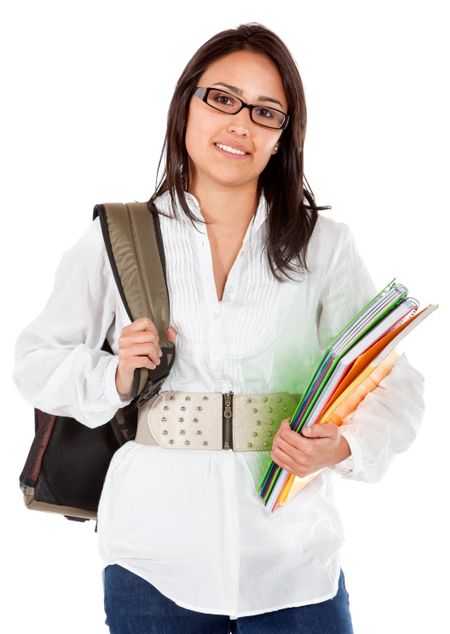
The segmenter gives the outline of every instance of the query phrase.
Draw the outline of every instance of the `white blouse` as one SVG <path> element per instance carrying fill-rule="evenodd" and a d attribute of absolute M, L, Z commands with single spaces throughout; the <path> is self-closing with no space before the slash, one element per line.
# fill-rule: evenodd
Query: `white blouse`
<path fill-rule="evenodd" d="M 338 510 L 333 503 L 333 479 L 337 473 L 346 478 L 373 482 L 382 477 L 394 456 L 411 445 L 423 417 L 423 377 L 402 355 L 389 374 L 346 420 L 342 428 L 353 455 L 332 468 L 327 468 L 285 505 L 271 513 L 256 491 L 271 452 L 220 450 L 163 449 L 128 441 L 113 455 L 98 508 L 98 538 L 101 566 L 117 563 L 152 583 L 159 591 L 182 607 L 202 612 L 240 617 L 327 600 L 337 594 L 340 565 L 339 552 L 345 537 Z M 181 220 L 160 216 L 165 251 L 172 326 L 177 331 L 175 362 L 161 390 L 255 393 L 281 392 L 302 393 L 331 338 L 377 291 L 359 255 L 349 226 L 320 215 L 308 248 L 309 273 L 296 273 L 294 281 L 277 282 L 270 272 L 265 251 L 267 203 L 262 195 L 256 213 L 249 225 L 241 249 L 229 273 L 222 301 L 217 299 L 209 240 L 204 224 L 196 230 L 180 209 Z M 128 400 L 122 400 L 116 390 L 115 379 L 121 330 L 130 323 L 114 280 L 97 217 L 77 242 L 64 253 L 56 273 L 54 288 L 42 312 L 17 336 L 13 379 L 22 396 L 33 406 L 49 413 L 73 417 L 92 428 L 106 423 Z M 186 192 L 191 211 L 203 219 L 196 197 Z M 168 192 L 155 201 L 159 209 L 170 213 Z M 100 350 L 106 335 L 114 354 Z"/>

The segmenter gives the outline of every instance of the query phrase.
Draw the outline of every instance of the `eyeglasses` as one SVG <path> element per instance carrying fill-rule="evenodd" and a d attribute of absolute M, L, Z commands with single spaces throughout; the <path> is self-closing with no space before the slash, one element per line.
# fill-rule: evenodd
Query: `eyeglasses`
<path fill-rule="evenodd" d="M 208 105 L 215 109 L 225 113 L 234 115 L 241 111 L 244 107 L 249 108 L 252 121 L 263 126 L 275 129 L 284 129 L 288 123 L 289 115 L 275 108 L 259 105 L 252 105 L 246 103 L 234 95 L 224 90 L 210 87 L 196 87 L 194 94 L 196 96 Z"/>

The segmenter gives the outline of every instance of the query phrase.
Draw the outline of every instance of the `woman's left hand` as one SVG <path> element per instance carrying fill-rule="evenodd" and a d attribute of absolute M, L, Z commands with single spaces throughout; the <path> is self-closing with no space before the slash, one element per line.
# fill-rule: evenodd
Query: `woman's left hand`
<path fill-rule="evenodd" d="M 303 477 L 324 467 L 335 465 L 350 456 L 351 452 L 347 440 L 341 435 L 339 427 L 332 423 L 315 424 L 305 427 L 301 434 L 290 428 L 290 419 L 284 419 L 281 424 L 273 440 L 271 455 L 273 461 L 290 473 Z"/>

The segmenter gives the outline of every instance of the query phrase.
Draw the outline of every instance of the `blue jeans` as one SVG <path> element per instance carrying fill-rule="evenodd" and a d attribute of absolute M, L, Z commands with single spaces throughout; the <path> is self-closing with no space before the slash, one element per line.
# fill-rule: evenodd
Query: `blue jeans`
<path fill-rule="evenodd" d="M 104 606 L 107 617 L 105 623 L 109 626 L 111 634 L 230 634 L 274 634 L 353 634 L 352 622 L 349 607 L 349 597 L 345 585 L 344 573 L 340 572 L 338 591 L 335 597 L 320 603 L 283 609 L 256 615 L 231 619 L 225 615 L 216 615 L 203 613 L 183 608 L 162 594 L 150 583 L 119 565 L 115 564 L 105 567 L 104 594 Z"/>

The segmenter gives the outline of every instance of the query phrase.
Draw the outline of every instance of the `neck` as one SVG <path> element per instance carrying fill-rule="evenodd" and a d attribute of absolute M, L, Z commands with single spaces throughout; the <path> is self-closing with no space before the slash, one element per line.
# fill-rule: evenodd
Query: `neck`
<path fill-rule="evenodd" d="M 255 185 L 237 188 L 227 186 L 222 189 L 215 187 L 200 186 L 194 183 L 188 190 L 198 200 L 202 214 L 205 220 L 213 226 L 212 228 L 225 232 L 230 232 L 245 229 L 251 221 L 257 210 L 258 202 L 257 190 Z"/>

